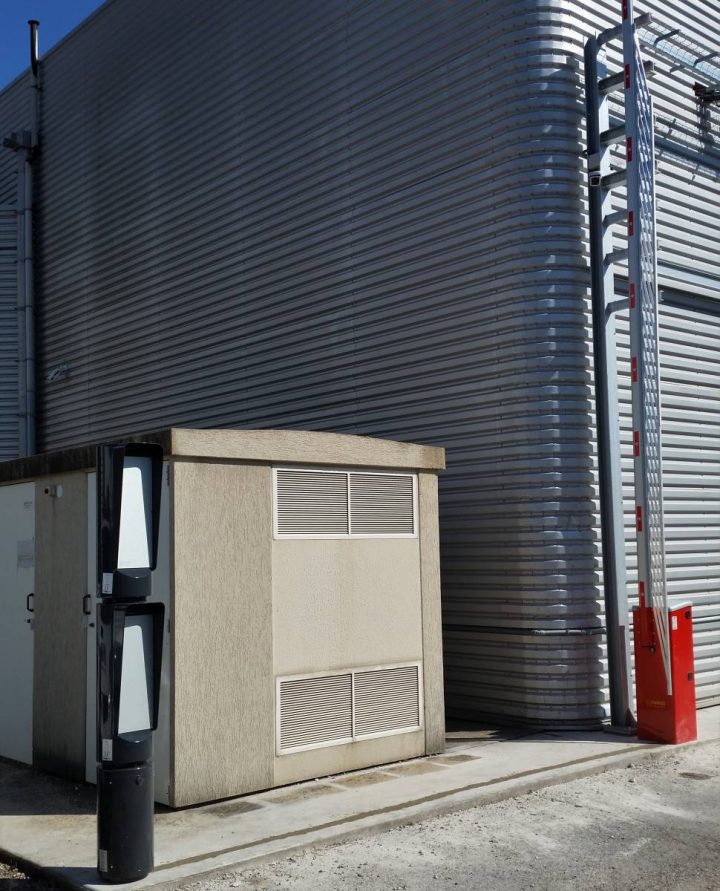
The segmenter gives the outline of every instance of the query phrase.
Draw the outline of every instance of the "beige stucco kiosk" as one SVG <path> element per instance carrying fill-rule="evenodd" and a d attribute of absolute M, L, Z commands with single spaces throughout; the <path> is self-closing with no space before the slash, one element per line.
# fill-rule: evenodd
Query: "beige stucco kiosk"
<path fill-rule="evenodd" d="M 202 430 L 173 429 L 132 438 L 162 443 L 167 457 L 158 561 L 152 595 L 168 605 L 159 727 L 155 739 L 156 798 L 172 806 L 188 805 L 347 770 L 442 751 L 444 739 L 437 497 L 437 472 L 445 466 L 443 449 L 355 436 L 298 431 Z M 9 518 L 0 553 L 4 636 L 14 638 L 18 665 L 31 666 L 29 681 L 18 672 L 0 674 L 0 697 L 22 704 L 17 723 L 0 734 L 0 754 L 61 774 L 92 780 L 94 775 L 95 451 L 91 446 L 0 464 L 0 515 Z"/>

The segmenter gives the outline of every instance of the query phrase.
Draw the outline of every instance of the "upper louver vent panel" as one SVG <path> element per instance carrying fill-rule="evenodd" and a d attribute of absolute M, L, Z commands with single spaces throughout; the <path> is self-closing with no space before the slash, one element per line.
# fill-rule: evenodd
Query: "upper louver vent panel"
<path fill-rule="evenodd" d="M 413 537 L 417 534 L 417 483 L 414 474 L 276 468 L 275 473 L 275 533 L 277 537 Z"/>
<path fill-rule="evenodd" d="M 351 530 L 355 534 L 379 535 L 414 534 L 414 479 L 411 475 L 390 474 L 350 473 Z"/>
<path fill-rule="evenodd" d="M 304 472 L 277 469 L 276 474 L 276 523 L 278 532 L 287 535 L 347 535 L 349 531 L 347 474 L 324 472 Z"/>

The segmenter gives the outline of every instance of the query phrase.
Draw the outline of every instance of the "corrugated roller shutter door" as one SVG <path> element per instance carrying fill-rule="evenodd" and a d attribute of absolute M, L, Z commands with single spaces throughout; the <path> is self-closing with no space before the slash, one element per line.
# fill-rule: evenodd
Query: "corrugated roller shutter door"
<path fill-rule="evenodd" d="M 18 457 L 18 340 L 17 317 L 17 216 L 13 208 L 0 208 L 0 460 Z"/>
<path fill-rule="evenodd" d="M 660 321 L 663 466 L 666 557 L 668 592 L 674 603 L 690 600 L 693 606 L 696 677 L 698 705 L 709 705 L 720 700 L 720 352 L 717 345 L 720 328 L 720 304 L 716 315 L 710 307 L 666 303 L 661 306 Z M 619 337 L 621 365 L 621 420 L 623 432 L 623 474 L 629 591 L 635 595 L 637 566 L 633 521 L 632 471 L 629 391 L 627 387 L 629 358 L 627 321 L 622 319 Z"/>

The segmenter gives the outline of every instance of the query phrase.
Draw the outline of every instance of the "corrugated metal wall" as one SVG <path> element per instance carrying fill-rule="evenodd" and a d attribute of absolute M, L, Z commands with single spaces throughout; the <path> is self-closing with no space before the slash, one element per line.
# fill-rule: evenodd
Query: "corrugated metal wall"
<path fill-rule="evenodd" d="M 332 429 L 449 445 L 442 504 L 445 613 L 448 633 L 472 642 L 479 635 L 517 650 L 516 673 L 492 694 L 493 710 L 521 717 L 577 721 L 600 716 L 604 670 L 597 643 L 599 601 L 594 508 L 590 364 L 585 343 L 585 284 L 578 132 L 581 75 L 547 18 L 526 2 L 444 4 L 323 2 L 248 4 L 114 1 L 44 63 L 40 234 L 41 448 L 52 448 L 163 424 L 286 426 Z M 565 638 L 533 633 L 578 631 L 569 657 Z M 454 651 L 449 647 L 450 691 L 459 686 Z M 69 373 L 47 383 L 45 376 L 65 362 Z M 462 675 L 478 676 L 478 659 Z"/>
<path fill-rule="evenodd" d="M 0 93 L 0 460 L 17 457 L 19 453 L 18 355 L 17 270 L 17 249 L 18 227 L 16 211 L 18 182 L 18 167 L 16 153 L 2 146 L 3 138 L 28 127 L 30 100 L 26 77 L 22 76 Z"/>
<path fill-rule="evenodd" d="M 18 347 L 17 314 L 17 216 L 14 208 L 0 206 L 0 460 L 18 457 Z"/>
<path fill-rule="evenodd" d="M 8 136 L 13 132 L 19 132 L 30 127 L 30 97 L 29 78 L 24 75 L 17 79 L 10 85 L 0 92 L 0 205 L 15 205 L 17 200 L 17 165 L 16 156 L 13 151 L 2 146 L 2 139 Z"/>
<path fill-rule="evenodd" d="M 720 410 L 720 357 L 716 348 L 720 322 L 720 252 L 717 247 L 720 218 L 720 109 L 698 104 L 692 88 L 697 78 L 693 70 L 670 71 L 674 64 L 645 50 L 646 58 L 655 60 L 656 73 L 650 82 L 656 117 L 658 256 L 661 299 L 660 322 L 663 446 L 668 593 L 676 603 L 689 600 L 694 604 L 697 692 L 699 702 L 710 705 L 720 699 Z M 636 602 L 637 561 L 635 544 L 629 375 L 629 335 L 626 317 L 622 316 L 619 328 L 619 344 L 626 542 L 629 590 L 632 601 Z M 720 47 L 720 11 L 716 4 L 695 0 L 636 7 L 636 13 L 652 10 L 657 32 L 682 27 L 682 37 L 711 49 Z M 622 94 L 611 105 L 612 124 L 622 120 Z M 609 50 L 608 63 L 615 70 L 620 68 L 619 46 Z M 617 248 L 625 247 L 622 224 L 615 229 Z M 572 21 L 587 30 L 587 14 Z M 593 4 L 599 17 L 607 3 Z"/>
<path fill-rule="evenodd" d="M 166 424 L 306 427 L 356 432 L 447 445 L 449 469 L 442 479 L 441 510 L 446 667 L 450 710 L 539 722 L 585 722 L 603 715 L 606 681 L 598 552 L 591 365 L 588 342 L 586 246 L 578 236 L 585 224 L 581 45 L 586 35 L 611 23 L 608 3 L 446 2 L 307 0 L 263 3 L 113 0 L 44 61 L 39 239 L 41 448 L 49 449 Z M 666 189 L 686 207 L 693 186 L 686 161 L 668 151 Z M 680 237 L 669 228 L 673 210 L 664 209 L 660 229 L 667 258 L 677 262 Z M 682 3 L 682 18 L 700 21 L 711 1 Z M 69 371 L 48 383 L 46 376 L 65 362 Z M 708 601 L 720 596 L 707 576 Z"/>
<path fill-rule="evenodd" d="M 718 328 L 720 317 L 698 301 L 695 306 L 689 301 L 672 303 L 673 296 L 679 301 L 679 295 L 667 295 L 661 309 L 660 328 L 663 351 L 661 371 L 666 567 L 669 594 L 675 603 L 693 602 L 696 684 L 697 699 L 707 705 L 720 699 L 720 356 L 718 349 Z M 635 593 L 637 562 L 634 535 L 630 389 L 623 386 L 621 407 L 624 438 L 623 472 L 626 510 L 625 524 L 627 543 L 630 590 Z M 629 373 L 629 335 L 627 321 L 623 320 L 619 336 L 622 365 Z"/>

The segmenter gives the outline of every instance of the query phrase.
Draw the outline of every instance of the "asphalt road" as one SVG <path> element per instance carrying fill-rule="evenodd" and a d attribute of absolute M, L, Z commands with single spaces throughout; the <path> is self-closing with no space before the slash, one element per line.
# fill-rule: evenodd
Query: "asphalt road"
<path fill-rule="evenodd" d="M 569 891 L 617 889 L 624 891 L 720 891 L 720 742 L 681 751 L 669 749 L 661 759 L 644 762 L 501 802 L 402 827 L 345 844 L 308 851 L 280 861 L 191 883 L 192 891 L 222 891 L 229 888 L 275 891 L 422 891 L 433 889 Z"/>

